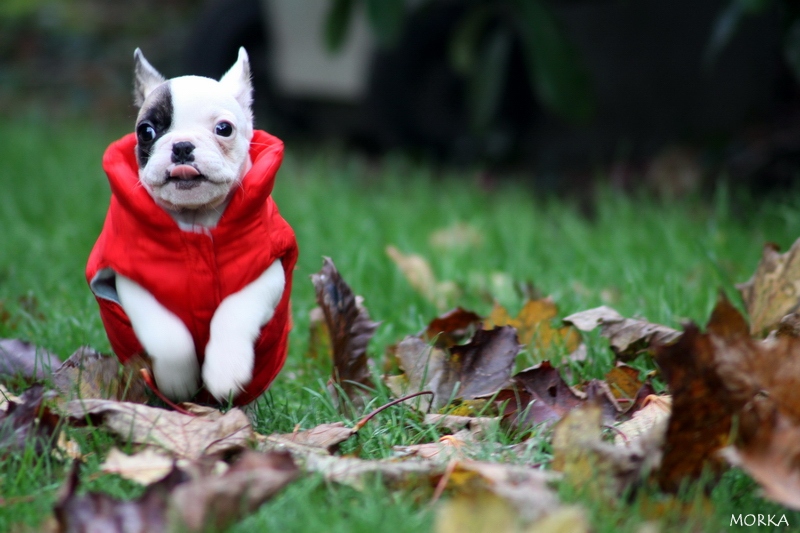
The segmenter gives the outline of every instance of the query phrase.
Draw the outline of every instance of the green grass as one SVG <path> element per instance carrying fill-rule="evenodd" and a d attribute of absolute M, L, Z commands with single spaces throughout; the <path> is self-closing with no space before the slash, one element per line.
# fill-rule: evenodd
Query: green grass
<path fill-rule="evenodd" d="M 576 201 L 539 196 L 523 181 L 508 180 L 490 191 L 480 189 L 472 172 L 438 172 L 400 157 L 374 162 L 328 150 L 295 152 L 290 147 L 274 194 L 283 214 L 295 229 L 301 250 L 293 297 L 294 328 L 286 368 L 259 407 L 257 429 L 267 434 L 341 419 L 324 391 L 330 363 L 308 359 L 308 312 L 315 304 L 309 275 L 320 269 L 322 256 L 330 256 L 355 292 L 362 295 L 373 319 L 383 321 L 370 346 L 370 354 L 379 364 L 386 346 L 418 331 L 439 311 L 413 291 L 383 250 L 390 244 L 427 257 L 439 279 L 456 281 L 464 290 L 456 303 L 484 314 L 491 309 L 491 295 L 514 312 L 524 303 L 512 284 L 532 282 L 539 291 L 553 296 L 564 315 L 607 303 L 625 315 L 637 315 L 677 328 L 685 319 L 704 323 L 721 289 L 735 298 L 734 284 L 750 277 L 766 240 L 788 247 L 800 233 L 800 203 L 792 197 L 753 200 L 722 187 L 711 200 L 688 199 L 665 204 L 640 195 L 626 196 L 599 187 L 591 216 L 582 213 Z M 100 167 L 101 151 L 125 130 L 76 123 L 48 125 L 17 119 L 0 123 L 0 305 L 0 337 L 24 338 L 66 357 L 83 343 L 105 351 L 109 349 L 94 301 L 83 278 L 84 263 L 103 222 L 109 191 Z M 416 492 L 392 493 L 377 485 L 360 492 L 310 477 L 297 482 L 230 531 L 276 530 L 299 531 L 373 531 L 391 522 L 393 531 L 426 531 L 433 524 L 433 512 Z M 34 532 L 48 513 L 65 473 L 65 463 L 48 455 L 38 456 L 27 450 L 7 458 L 0 468 L 0 532 L 16 524 Z M 713 490 L 711 514 L 698 501 L 703 494 L 695 485 L 682 496 L 687 514 L 660 517 L 666 531 L 718 530 L 728 526 L 731 512 L 786 513 L 793 525 L 800 517 L 757 497 L 755 484 L 739 471 L 730 471 Z M 397 407 L 380 414 L 344 450 L 365 457 L 388 457 L 392 446 L 428 441 L 439 436 L 411 410 Z M 609 507 L 574 487 L 560 486 L 561 498 L 585 505 L 596 531 L 634 531 L 653 514 L 645 507 L 663 496 L 651 488 Z M 113 440 L 102 432 L 71 430 L 85 451 L 93 452 L 82 475 L 86 487 L 126 498 L 141 494 L 141 488 L 113 477 L 95 475 Z M 460 222 L 475 226 L 484 238 L 480 246 L 441 251 L 428 242 L 432 231 Z M 591 335 L 588 362 L 574 365 L 575 379 L 600 377 L 613 362 L 605 342 Z M 546 446 L 534 446 L 516 461 L 539 462 L 548 458 Z M 385 403 L 389 394 L 382 389 L 373 404 Z M 516 437 L 500 433 L 497 440 L 517 443 Z M 505 275 L 500 284 L 491 281 L 497 272 Z M 637 361 L 643 369 L 653 368 L 651 361 Z M 536 356 L 557 354 L 527 354 L 525 364 Z"/>

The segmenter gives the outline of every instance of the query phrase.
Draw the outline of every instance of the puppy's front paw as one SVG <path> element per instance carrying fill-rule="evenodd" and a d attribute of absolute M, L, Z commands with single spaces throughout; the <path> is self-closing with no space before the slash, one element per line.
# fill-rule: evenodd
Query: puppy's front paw
<path fill-rule="evenodd" d="M 254 349 L 252 344 L 245 339 L 241 340 L 229 339 L 226 343 L 212 339 L 207 346 L 202 372 L 203 381 L 208 391 L 220 402 L 224 402 L 238 394 L 251 381 L 254 362 Z"/>
<path fill-rule="evenodd" d="M 158 390 L 175 402 L 189 401 L 198 389 L 198 364 L 176 366 L 167 364 L 163 364 L 157 359 L 153 359 L 153 372 Z"/>

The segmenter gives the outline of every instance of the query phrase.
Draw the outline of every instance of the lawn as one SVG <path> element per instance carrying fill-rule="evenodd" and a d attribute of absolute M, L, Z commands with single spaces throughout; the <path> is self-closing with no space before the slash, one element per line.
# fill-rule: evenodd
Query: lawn
<path fill-rule="evenodd" d="M 625 195 L 598 184 L 590 209 L 581 208 L 577 200 L 538 194 L 525 179 L 509 177 L 487 189 L 472 171 L 437 170 L 404 157 L 388 157 L 375 161 L 329 149 L 289 148 L 273 195 L 296 233 L 300 251 L 292 303 L 294 323 L 287 366 L 258 407 L 257 430 L 263 434 L 341 420 L 326 394 L 330 363 L 308 357 L 309 312 L 316 304 L 309 276 L 320 269 L 323 256 L 330 256 L 355 293 L 363 295 L 372 319 L 382 321 L 368 351 L 378 370 L 386 347 L 421 329 L 441 311 L 412 289 L 385 251 L 387 245 L 426 257 L 439 280 L 453 280 L 462 290 L 453 303 L 486 315 L 495 299 L 514 313 L 525 300 L 517 288 L 528 282 L 557 302 L 562 316 L 605 304 L 628 316 L 637 315 L 676 328 L 689 319 L 704 325 L 721 289 L 739 304 L 734 284 L 750 278 L 767 240 L 787 248 L 800 234 L 800 203 L 793 194 L 752 200 L 745 192 L 720 186 L 712 197 L 660 202 L 641 194 Z M 37 118 L 5 120 L 0 130 L 0 338 L 25 338 L 66 358 L 81 344 L 109 351 L 96 306 L 83 277 L 85 261 L 102 224 L 110 193 L 99 163 L 105 146 L 126 130 L 75 122 L 51 124 Z M 432 527 L 435 513 L 415 490 L 393 493 L 376 484 L 362 491 L 331 485 L 312 475 L 297 482 L 230 531 L 376 531 L 391 523 L 391 531 L 426 531 Z M 656 510 L 663 495 L 651 488 L 615 505 L 606 505 L 579 488 L 561 484 L 560 497 L 584 504 L 595 532 L 636 531 L 648 519 L 662 524 L 662 531 L 718 531 L 728 527 L 731 513 L 787 514 L 790 525 L 800 523 L 800 515 L 757 497 L 755 484 L 743 473 L 732 470 L 712 489 L 710 511 L 698 487 L 687 487 L 680 512 Z M 68 465 L 30 449 L 8 456 L 0 468 L 0 531 L 35 531 L 50 512 Z M 392 446 L 430 441 L 438 436 L 409 409 L 397 407 L 378 415 L 344 451 L 364 457 L 390 457 Z M 102 432 L 70 431 L 89 455 L 82 476 L 85 487 L 128 499 L 137 496 L 143 489 L 117 477 L 98 475 L 98 466 L 114 441 Z M 587 362 L 573 365 L 575 380 L 602 376 L 613 364 L 606 341 L 589 334 Z M 432 232 L 464 223 L 475 229 L 479 243 L 442 245 L 430 241 Z M 550 450 L 542 444 L 514 460 L 546 463 Z M 546 357 L 558 360 L 563 354 L 527 353 L 521 365 Z M 644 371 L 655 369 L 653 362 L 641 357 L 635 364 Z M 368 410 L 387 401 L 389 393 L 382 389 Z M 494 438 L 510 443 L 519 438 L 500 432 Z"/>

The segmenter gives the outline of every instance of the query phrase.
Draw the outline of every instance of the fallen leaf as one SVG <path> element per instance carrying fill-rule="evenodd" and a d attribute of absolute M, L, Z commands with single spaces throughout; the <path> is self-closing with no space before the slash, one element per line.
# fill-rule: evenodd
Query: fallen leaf
<path fill-rule="evenodd" d="M 778 412 L 767 429 L 768 438 L 757 437 L 758 443 L 751 442 L 749 446 L 732 446 L 721 450 L 721 455 L 732 464 L 745 470 L 762 488 L 765 496 L 783 505 L 795 510 L 800 510 L 800 469 L 797 464 L 800 459 L 800 425 Z"/>
<path fill-rule="evenodd" d="M 429 389 L 435 394 L 431 404 L 434 409 L 441 408 L 454 398 L 471 399 L 492 394 L 505 385 L 509 380 L 515 359 L 520 349 L 514 328 L 502 327 L 491 330 L 479 330 L 468 344 L 453 347 L 448 351 L 433 347 L 417 337 L 408 337 L 398 344 L 396 353 L 400 367 L 405 373 L 405 379 L 389 379 L 389 385 L 402 395 Z M 424 411 L 427 407 L 426 400 L 420 400 L 420 406 Z"/>
<path fill-rule="evenodd" d="M 99 467 L 102 472 L 118 475 L 126 479 L 148 486 L 162 479 L 171 472 L 175 461 L 170 454 L 157 448 L 148 447 L 141 451 L 132 455 L 125 454 L 115 447 L 110 450 L 105 460 Z"/>
<path fill-rule="evenodd" d="M 201 474 L 191 480 L 189 475 L 173 466 L 166 477 L 149 487 L 141 497 L 135 500 L 121 501 L 101 493 L 77 494 L 78 470 L 75 466 L 62 489 L 54 510 L 60 531 L 68 532 L 137 533 L 141 532 L 158 533 L 179 531 L 194 532 L 223 530 L 253 511 L 299 475 L 299 471 L 289 455 L 284 453 L 262 453 L 247 451 L 223 475 Z"/>
<path fill-rule="evenodd" d="M 120 365 L 116 357 L 103 354 L 84 346 L 72 354 L 53 374 L 53 383 L 65 399 L 107 399 L 124 400 L 136 403 L 145 403 L 148 399 L 145 385 L 139 373 L 140 369 L 149 366 L 141 357 L 134 357 L 125 365 Z"/>
<path fill-rule="evenodd" d="M 187 476 L 179 470 L 175 469 L 164 479 L 148 488 L 142 496 L 135 500 L 121 501 L 102 493 L 77 494 L 79 482 L 79 463 L 75 462 L 65 483 L 60 490 L 58 499 L 54 507 L 54 512 L 60 533 L 129 533 L 133 532 L 162 533 L 167 531 L 167 511 L 169 492 L 179 484 L 186 481 Z"/>
<path fill-rule="evenodd" d="M 429 323 L 426 329 L 420 336 L 423 339 L 430 342 L 434 342 L 437 347 L 444 348 L 450 347 L 460 343 L 472 336 L 483 320 L 481 316 L 471 311 L 458 307 L 438 317 Z"/>
<path fill-rule="evenodd" d="M 434 527 L 435 533 L 517 533 L 522 531 L 522 525 L 511 504 L 488 490 L 458 494 L 442 503 L 437 510 Z"/>
<path fill-rule="evenodd" d="M 661 432 L 660 437 L 654 435 L 655 438 L 663 440 L 667 425 L 671 412 L 672 400 L 670 396 L 658 396 L 652 395 L 648 396 L 643 407 L 634 413 L 630 419 L 616 426 L 618 434 L 615 439 L 615 444 L 619 446 L 623 446 L 652 432 Z"/>
<path fill-rule="evenodd" d="M 454 490 L 465 490 L 458 485 L 464 485 L 464 476 L 472 475 L 473 482 L 477 475 L 480 487 L 488 490 L 512 504 L 518 516 L 527 523 L 538 520 L 557 509 L 560 504 L 556 493 L 550 488 L 550 484 L 561 476 L 551 472 L 525 465 L 508 464 L 469 460 L 456 462 L 448 487 L 452 486 Z M 467 490 L 474 489 L 475 485 L 471 483 Z"/>
<path fill-rule="evenodd" d="M 475 436 L 482 434 L 489 430 L 492 426 L 499 422 L 500 417 L 483 417 L 461 416 L 430 413 L 425 415 L 424 424 L 432 425 L 452 432 L 456 432 L 464 429 L 468 430 Z"/>
<path fill-rule="evenodd" d="M 420 410 L 427 411 L 432 405 L 437 409 L 445 405 L 449 399 L 446 383 L 448 373 L 446 367 L 449 355 L 443 350 L 430 345 L 418 337 L 406 337 L 397 345 L 395 353 L 399 367 L 405 373 L 395 376 L 388 376 L 384 378 L 387 385 L 396 397 L 401 397 L 407 394 L 424 390 L 430 390 L 435 393 L 433 400 L 428 395 L 407 401 L 414 405 L 418 405 Z M 444 394 L 436 394 L 440 386 L 444 390 Z"/>
<path fill-rule="evenodd" d="M 717 474 L 725 466 L 716 453 L 731 442 L 733 416 L 740 411 L 747 401 L 746 385 L 738 385 L 735 381 L 746 377 L 741 375 L 741 350 L 750 351 L 754 345 L 747 334 L 746 325 L 741 323 L 741 317 L 724 298 L 717 305 L 707 327 L 708 333 L 701 333 L 693 323 L 686 326 L 682 335 L 674 345 L 657 347 L 655 357 L 673 396 L 672 412 L 668 423 L 662 463 L 658 473 L 658 481 L 665 490 L 675 491 L 685 477 L 698 478 L 705 468 Z M 736 355 L 736 361 L 725 371 L 722 357 Z M 741 389 L 745 394 L 733 396 L 732 389 Z"/>
<path fill-rule="evenodd" d="M 7 388 L 4 385 L 0 384 L 0 411 L 5 412 L 9 406 L 9 402 L 19 403 L 21 398 L 9 392 Z"/>
<path fill-rule="evenodd" d="M 483 243 L 484 239 L 482 233 L 475 227 L 469 224 L 462 222 L 458 222 L 450 226 L 436 230 L 430 234 L 428 241 L 431 247 L 437 249 L 447 251 L 480 247 Z"/>
<path fill-rule="evenodd" d="M 276 435 L 282 440 L 302 445 L 322 448 L 329 453 L 335 453 L 341 443 L 347 440 L 355 434 L 353 428 L 348 428 L 341 422 L 334 422 L 320 425 L 308 430 L 293 432 L 295 433 Z"/>
<path fill-rule="evenodd" d="M 753 275 L 747 282 L 737 285 L 737 288 L 741 294 L 750 318 L 750 331 L 752 335 L 762 336 L 774 329 L 783 317 L 797 310 L 800 298 L 800 240 L 799 238 L 786 253 L 781 254 L 777 245 L 768 242 L 764 247 L 761 259 Z"/>
<path fill-rule="evenodd" d="M 366 351 L 369 342 L 379 324 L 370 320 L 367 310 L 359 304 L 355 295 L 336 269 L 330 258 L 324 258 L 322 270 L 311 276 L 315 289 L 317 301 L 324 315 L 331 342 L 333 354 L 333 372 L 328 388 L 340 409 L 349 410 L 349 405 L 358 410 L 364 407 L 368 393 L 373 387 Z M 339 397 L 341 390 L 347 399 Z"/>
<path fill-rule="evenodd" d="M 556 346 L 563 346 L 567 353 L 573 352 L 580 343 L 580 336 L 573 328 L 569 327 L 554 328 L 551 323 L 558 315 L 558 308 L 551 298 L 526 301 L 516 318 L 511 317 L 506 309 L 496 304 L 484 323 L 484 328 L 489 329 L 500 326 L 511 326 L 516 328 L 520 342 L 531 350 L 547 351 Z"/>
<path fill-rule="evenodd" d="M 584 511 L 581 507 L 574 505 L 569 506 L 563 506 L 526 528 L 523 533 L 588 533 L 592 530 Z M 645 533 L 641 528 L 637 533 Z"/>
<path fill-rule="evenodd" d="M 99 424 L 126 441 L 136 444 L 144 444 L 158 447 L 169 452 L 178 458 L 196 459 L 202 456 L 244 449 L 255 437 L 248 418 L 240 409 L 232 409 L 224 414 L 214 410 L 209 412 L 204 416 L 191 416 L 172 411 L 140 404 L 107 400 L 74 400 L 67 403 L 64 408 L 68 416 L 77 422 L 84 422 L 88 419 L 98 420 Z"/>
<path fill-rule="evenodd" d="M 796 313 L 790 313 L 782 318 L 778 324 L 775 334 L 777 336 L 800 337 L 800 314 Z"/>
<path fill-rule="evenodd" d="M 6 383 L 15 378 L 21 378 L 29 381 L 40 381 L 49 377 L 61 364 L 60 357 L 42 348 L 36 346 L 28 342 L 17 339 L 0 339 L 0 380 Z"/>
<path fill-rule="evenodd" d="M 568 412 L 560 422 L 554 427 L 552 441 L 553 454 L 552 467 L 555 471 L 562 472 L 573 486 L 586 487 L 597 497 L 604 498 L 615 496 L 640 479 L 646 471 L 655 466 L 652 462 L 652 450 L 643 448 L 642 441 L 629 442 L 627 447 L 618 447 L 602 440 L 602 413 L 599 406 L 589 403 Z"/>
<path fill-rule="evenodd" d="M 605 306 L 576 313 L 564 318 L 564 323 L 571 324 L 582 331 L 591 331 L 600 326 L 602 336 L 608 338 L 613 351 L 621 361 L 630 361 L 642 353 L 652 351 L 654 346 L 671 344 L 680 337 L 681 332 L 665 326 L 651 323 L 641 320 L 625 318 L 612 308 Z"/>
<path fill-rule="evenodd" d="M 433 442 L 402 446 L 394 446 L 393 449 L 398 455 L 406 457 L 411 456 L 427 460 L 444 461 L 448 461 L 457 458 L 465 460 L 468 456 L 466 447 L 473 441 L 473 434 L 467 430 L 462 430 L 454 434 L 441 437 L 437 442 Z"/>
<path fill-rule="evenodd" d="M 639 379 L 639 371 L 623 363 L 617 363 L 618 364 L 606 374 L 604 378 L 615 398 L 633 399 L 643 384 Z"/>
<path fill-rule="evenodd" d="M 170 498 L 170 517 L 179 516 L 179 526 L 174 530 L 195 532 L 206 531 L 222 531 L 243 517 L 253 512 L 263 503 L 271 498 L 300 475 L 300 471 L 289 454 L 280 452 L 264 453 L 245 451 L 237 461 L 223 475 L 193 480 L 175 487 Z"/>
<path fill-rule="evenodd" d="M 50 396 L 41 385 L 35 385 L 24 391 L 17 401 L 9 399 L 5 411 L 0 411 L 0 458 L 4 457 L 10 452 L 32 449 L 38 454 L 42 454 L 57 442 L 57 438 L 61 428 L 60 417 L 56 414 L 46 405 L 45 400 Z"/>
<path fill-rule="evenodd" d="M 445 468 L 445 463 L 435 461 L 421 460 L 398 461 L 394 460 L 373 460 L 317 454 L 316 453 L 304 454 L 301 449 L 289 450 L 302 466 L 304 470 L 322 475 L 326 481 L 347 485 L 362 491 L 377 479 L 391 489 L 395 489 L 412 486 L 417 487 L 431 486 L 431 476 L 441 475 Z"/>
<path fill-rule="evenodd" d="M 413 289 L 440 310 L 446 309 L 459 293 L 458 287 L 451 281 L 437 281 L 432 269 L 426 260 L 421 256 L 414 254 L 403 254 L 394 246 L 388 245 L 386 249 L 386 254 L 398 267 Z"/>
<path fill-rule="evenodd" d="M 542 423 L 553 424 L 562 418 L 565 414 L 581 405 L 585 402 L 585 395 L 580 395 L 567 384 L 561 377 L 558 371 L 547 360 L 520 372 L 513 377 L 511 386 L 504 389 L 496 396 L 496 401 L 500 403 L 507 402 L 503 417 L 506 422 L 517 429 L 524 430 Z"/>

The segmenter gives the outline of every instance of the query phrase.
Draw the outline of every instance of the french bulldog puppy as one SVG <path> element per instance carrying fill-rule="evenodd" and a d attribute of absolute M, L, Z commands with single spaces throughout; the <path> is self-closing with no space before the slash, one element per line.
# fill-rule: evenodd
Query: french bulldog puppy
<path fill-rule="evenodd" d="M 134 52 L 135 67 L 134 100 L 139 109 L 135 129 L 135 151 L 139 182 L 155 203 L 169 215 L 185 235 L 174 240 L 201 238 L 197 234 L 207 234 L 209 243 L 200 243 L 213 250 L 200 260 L 214 270 L 226 251 L 219 252 L 214 230 L 224 217 L 229 204 L 253 165 L 250 152 L 254 134 L 249 59 L 243 47 L 234 65 L 219 81 L 197 76 L 184 76 L 167 80 L 146 60 L 139 48 Z M 92 274 L 90 283 L 97 296 L 101 293 L 94 285 L 99 280 L 111 285 L 110 298 L 121 306 L 140 345 L 151 359 L 154 378 L 159 390 L 172 400 L 183 401 L 191 398 L 203 385 L 215 399 L 225 401 L 238 395 L 252 380 L 256 355 L 254 346 L 283 298 L 287 283 L 287 271 L 279 256 L 243 288 L 223 297 L 211 316 L 210 324 L 196 326 L 194 317 L 173 310 L 182 302 L 170 306 L 155 297 L 148 288 L 108 266 Z M 189 287 L 188 291 L 219 291 L 227 282 L 218 280 L 207 286 Z M 198 346 L 198 334 L 188 326 L 197 327 L 208 340 L 205 346 Z M 104 322 L 113 346 L 115 333 L 104 314 Z M 258 132 L 279 143 L 282 157 L 282 143 L 264 132 Z M 187 275 L 191 275 L 193 264 L 186 263 Z M 284 343 L 281 366 L 285 357 L 285 331 Z"/>

